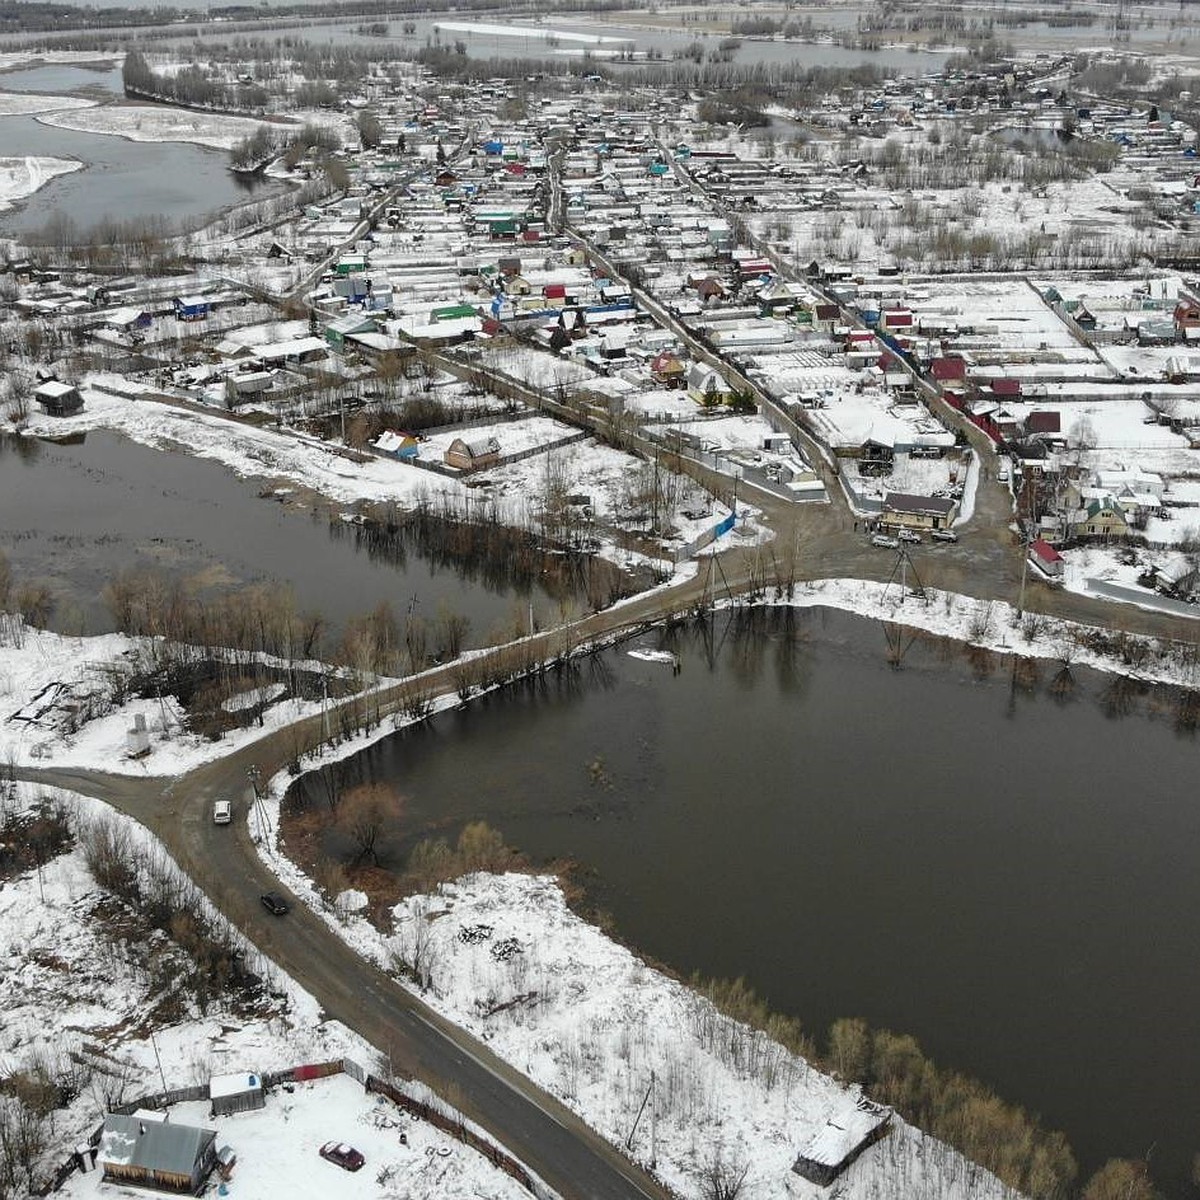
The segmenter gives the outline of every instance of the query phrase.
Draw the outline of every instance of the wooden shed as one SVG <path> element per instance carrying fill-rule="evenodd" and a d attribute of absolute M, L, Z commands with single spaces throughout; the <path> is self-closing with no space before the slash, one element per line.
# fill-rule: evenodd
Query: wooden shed
<path fill-rule="evenodd" d="M 256 1110 L 265 1107 L 265 1093 L 262 1077 L 256 1073 L 235 1073 L 211 1077 L 209 1087 L 212 1116 L 226 1116 L 236 1113 Z"/>
<path fill-rule="evenodd" d="M 455 438 L 445 452 L 444 460 L 447 465 L 465 471 L 479 470 L 496 464 L 500 457 L 500 445 L 496 438 L 490 437 L 469 442 L 462 438 Z"/>
<path fill-rule="evenodd" d="M 859 1096 L 850 1098 L 828 1116 L 825 1124 L 813 1132 L 803 1145 L 793 1166 L 793 1171 L 814 1183 L 826 1186 L 839 1176 L 870 1146 L 885 1136 L 889 1129 L 892 1113 L 890 1109 Z"/>
<path fill-rule="evenodd" d="M 183 1194 L 199 1194 L 216 1162 L 216 1131 L 164 1121 L 158 1123 L 134 1116 L 109 1114 L 102 1129 L 97 1158 L 107 1181 Z"/>

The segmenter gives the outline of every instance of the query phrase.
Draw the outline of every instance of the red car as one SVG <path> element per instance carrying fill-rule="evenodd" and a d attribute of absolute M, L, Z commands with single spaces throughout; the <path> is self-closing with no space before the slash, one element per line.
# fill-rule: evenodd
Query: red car
<path fill-rule="evenodd" d="M 364 1165 L 365 1159 L 361 1152 L 346 1144 L 335 1142 L 328 1142 L 320 1148 L 319 1153 L 323 1158 L 339 1166 L 348 1171 L 357 1171 Z"/>

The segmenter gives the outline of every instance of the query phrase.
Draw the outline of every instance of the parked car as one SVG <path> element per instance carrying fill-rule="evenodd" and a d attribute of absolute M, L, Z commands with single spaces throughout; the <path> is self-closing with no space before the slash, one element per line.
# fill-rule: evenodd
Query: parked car
<path fill-rule="evenodd" d="M 897 535 L 900 542 L 912 544 L 920 544 L 922 540 L 920 534 L 912 530 L 906 529 L 900 529 Z"/>
<path fill-rule="evenodd" d="M 271 891 L 263 894 L 260 898 L 263 905 L 270 913 L 277 916 L 286 914 L 290 909 L 285 899 L 279 893 Z"/>
<path fill-rule="evenodd" d="M 357 1171 L 364 1165 L 365 1159 L 362 1153 L 347 1144 L 335 1142 L 328 1142 L 320 1148 L 319 1153 L 321 1157 L 339 1166 L 348 1171 Z"/>
<path fill-rule="evenodd" d="M 875 534 L 870 539 L 871 545 L 882 548 L 895 549 L 899 549 L 900 543 L 898 539 L 884 534 Z"/>
<path fill-rule="evenodd" d="M 954 530 L 948 529 L 935 529 L 930 532 L 931 539 L 938 541 L 952 543 L 958 541 L 958 535 Z"/>
<path fill-rule="evenodd" d="M 232 819 L 232 803 L 228 800 L 216 800 L 213 806 L 213 823 L 219 825 L 226 825 L 231 823 Z"/>

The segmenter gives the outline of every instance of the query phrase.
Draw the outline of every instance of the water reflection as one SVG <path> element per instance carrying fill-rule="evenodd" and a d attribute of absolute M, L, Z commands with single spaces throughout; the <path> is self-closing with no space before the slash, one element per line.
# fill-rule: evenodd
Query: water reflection
<path fill-rule="evenodd" d="M 399 855 L 429 828 L 453 837 L 468 820 L 484 819 L 537 862 L 571 858 L 592 904 L 613 913 L 622 937 L 681 971 L 747 979 L 779 1009 L 800 1016 L 814 1033 L 847 1013 L 916 1035 L 934 1059 L 978 1075 L 1067 1133 L 1089 1172 L 1111 1154 L 1140 1155 L 1154 1141 L 1159 1180 L 1180 1195 L 1195 1141 L 1193 1081 L 1178 1069 L 1178 1047 L 1200 1039 L 1200 882 L 1192 862 L 1200 833 L 1200 807 L 1191 802 L 1200 697 L 1195 689 L 1156 687 L 1096 674 L 1073 663 L 964 650 L 961 644 L 824 611 L 780 608 L 680 622 L 639 642 L 680 656 L 680 673 L 614 648 L 570 674 L 484 698 L 380 744 L 343 766 L 346 781 L 387 780 L 407 798 L 406 826 L 393 841 Z M 820 970 L 797 969 L 799 953 Z"/>

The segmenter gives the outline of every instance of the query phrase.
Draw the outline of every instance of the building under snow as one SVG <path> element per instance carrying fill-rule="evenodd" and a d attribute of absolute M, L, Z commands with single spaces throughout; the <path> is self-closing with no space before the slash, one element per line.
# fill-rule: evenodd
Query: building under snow
<path fill-rule="evenodd" d="M 849 1096 L 843 1107 L 834 1111 L 823 1126 L 818 1129 L 801 1148 L 792 1169 L 796 1173 L 817 1184 L 827 1185 L 837 1178 L 869 1147 L 888 1133 L 893 1111 L 861 1096 Z"/>

